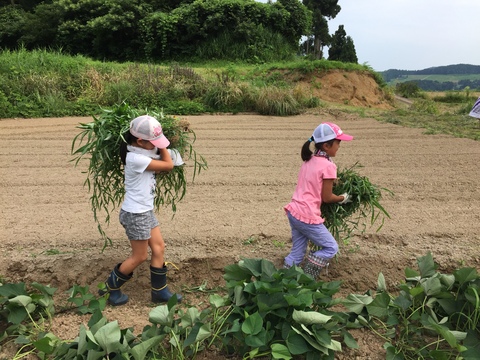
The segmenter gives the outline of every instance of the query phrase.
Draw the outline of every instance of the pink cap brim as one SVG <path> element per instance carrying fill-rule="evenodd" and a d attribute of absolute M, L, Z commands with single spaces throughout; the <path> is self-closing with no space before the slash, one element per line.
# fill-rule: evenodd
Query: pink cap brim
<path fill-rule="evenodd" d="M 349 141 L 353 140 L 353 136 L 352 136 L 344 133 L 340 135 L 335 138 L 336 139 L 343 141 Z"/>
<path fill-rule="evenodd" d="M 163 135 L 161 137 L 155 140 L 149 140 L 153 145 L 160 149 L 162 149 L 167 148 L 170 144 L 169 140 Z"/>

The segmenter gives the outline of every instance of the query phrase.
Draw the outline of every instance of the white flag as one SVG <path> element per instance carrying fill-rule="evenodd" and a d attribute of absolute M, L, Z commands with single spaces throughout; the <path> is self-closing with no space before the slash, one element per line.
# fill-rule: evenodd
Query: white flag
<path fill-rule="evenodd" d="M 480 96 L 475 103 L 472 109 L 469 114 L 472 117 L 479 118 L 480 120 Z"/>

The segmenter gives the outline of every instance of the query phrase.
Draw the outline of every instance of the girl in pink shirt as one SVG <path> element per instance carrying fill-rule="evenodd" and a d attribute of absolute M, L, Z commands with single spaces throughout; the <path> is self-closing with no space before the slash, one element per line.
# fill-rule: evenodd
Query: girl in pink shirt
<path fill-rule="evenodd" d="M 304 259 L 308 245 L 309 239 L 321 249 L 308 254 L 303 267 L 304 272 L 317 278 L 321 270 L 326 267 L 338 251 L 338 244 L 323 223 L 320 210 L 322 202 L 344 204 L 351 201 L 348 194 L 337 195 L 333 194 L 333 185 L 337 175 L 337 168 L 331 158 L 335 156 L 340 146 L 340 141 L 351 141 L 353 137 L 344 133 L 335 123 L 321 123 L 314 131 L 311 138 L 303 145 L 301 152 L 303 163 L 300 170 L 296 187 L 291 202 L 284 207 L 291 227 L 292 237 L 292 250 L 284 260 L 284 266 L 288 268 L 294 265 L 300 265 Z"/>

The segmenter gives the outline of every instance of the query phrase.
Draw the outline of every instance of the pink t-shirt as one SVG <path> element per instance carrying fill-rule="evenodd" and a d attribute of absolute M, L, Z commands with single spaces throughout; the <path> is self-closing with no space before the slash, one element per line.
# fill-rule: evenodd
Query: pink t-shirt
<path fill-rule="evenodd" d="M 290 212 L 292 216 L 299 220 L 308 224 L 320 224 L 325 221 L 321 216 L 320 207 L 322 203 L 322 191 L 323 179 L 336 179 L 337 175 L 337 168 L 335 164 L 324 157 L 316 156 L 312 156 L 311 160 L 303 162 L 299 172 L 297 184 L 291 202 L 284 207 L 285 210 Z"/>

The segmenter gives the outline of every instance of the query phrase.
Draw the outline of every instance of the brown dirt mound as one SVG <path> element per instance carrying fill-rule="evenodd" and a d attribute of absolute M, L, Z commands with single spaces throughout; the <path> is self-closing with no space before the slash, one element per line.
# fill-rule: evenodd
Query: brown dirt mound
<path fill-rule="evenodd" d="M 337 103 L 359 107 L 377 108 L 386 110 L 393 109 L 394 105 L 392 96 L 379 87 L 372 75 L 367 72 L 332 70 L 324 72 L 315 72 L 307 74 L 290 74 L 286 76 L 300 87 L 310 92 L 315 96 L 327 102 Z"/>

